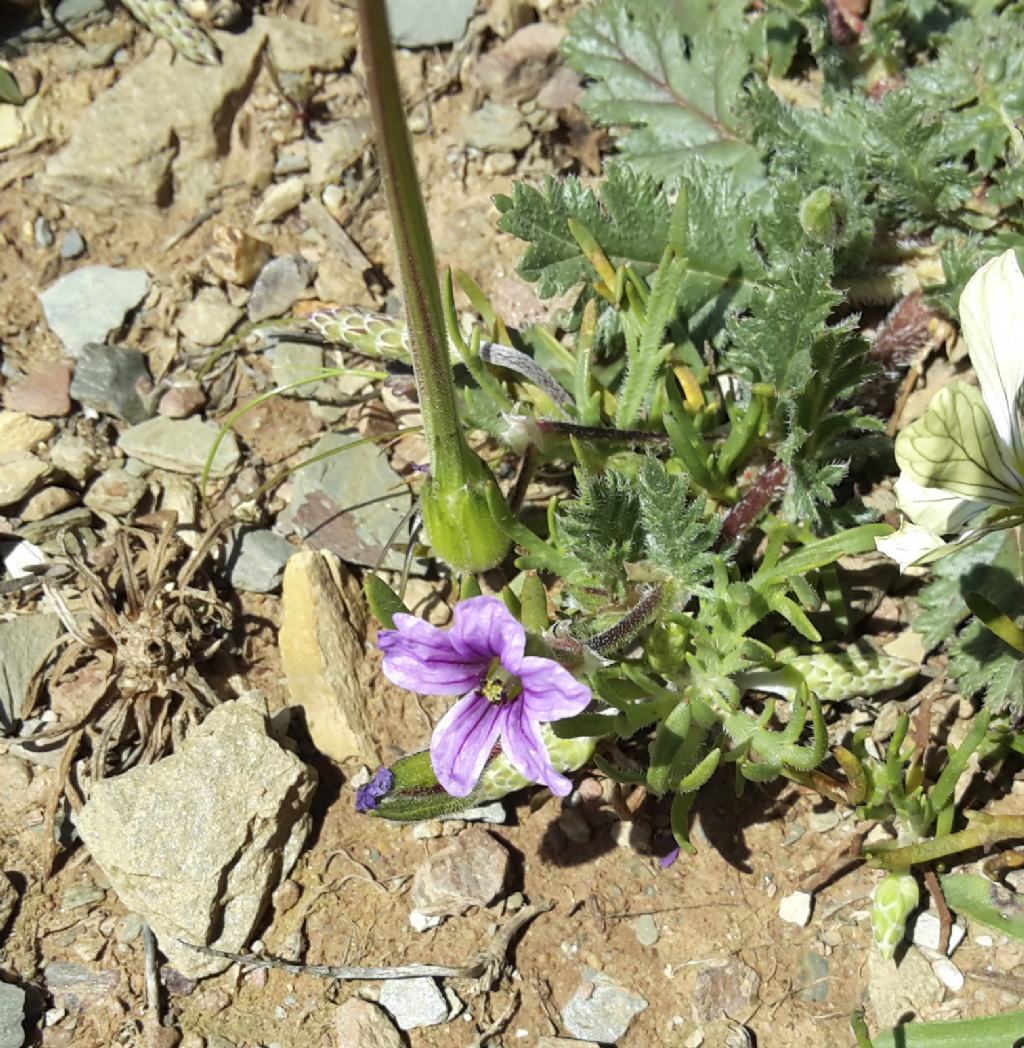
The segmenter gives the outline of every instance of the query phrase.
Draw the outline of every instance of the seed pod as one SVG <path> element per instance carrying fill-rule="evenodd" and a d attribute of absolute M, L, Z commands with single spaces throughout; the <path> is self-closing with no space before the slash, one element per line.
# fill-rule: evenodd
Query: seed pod
<path fill-rule="evenodd" d="M 908 872 L 888 873 L 875 889 L 870 914 L 873 937 L 876 948 L 884 959 L 891 960 L 899 943 L 903 938 L 908 917 L 918 905 L 920 892 L 916 878 Z"/>
<path fill-rule="evenodd" d="M 917 663 L 887 655 L 866 643 L 848 646 L 845 651 L 833 654 L 822 653 L 796 656 L 786 661 L 801 673 L 810 689 L 824 702 L 837 701 L 858 696 L 867 697 L 900 686 L 913 678 L 920 671 Z"/>
<path fill-rule="evenodd" d="M 121 0 L 135 18 L 152 32 L 168 41 L 178 53 L 197 64 L 210 65 L 220 65 L 220 54 L 214 42 L 204 30 L 172 0 Z"/>

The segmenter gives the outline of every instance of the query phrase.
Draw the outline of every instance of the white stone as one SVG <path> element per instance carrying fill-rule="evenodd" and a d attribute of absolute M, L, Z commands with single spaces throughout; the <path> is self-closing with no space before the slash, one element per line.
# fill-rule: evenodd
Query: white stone
<path fill-rule="evenodd" d="M 804 928 L 809 922 L 813 907 L 813 900 L 810 893 L 799 891 L 786 896 L 780 900 L 779 909 L 779 915 L 782 920 Z"/>

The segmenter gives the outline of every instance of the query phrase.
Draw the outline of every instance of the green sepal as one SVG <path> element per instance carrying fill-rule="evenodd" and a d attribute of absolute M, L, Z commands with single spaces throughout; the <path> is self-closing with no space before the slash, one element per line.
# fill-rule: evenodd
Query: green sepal
<path fill-rule="evenodd" d="M 371 610 L 376 618 L 384 628 L 395 629 L 393 618 L 397 613 L 412 614 L 396 592 L 377 575 L 369 573 L 364 580 L 364 591 Z"/>

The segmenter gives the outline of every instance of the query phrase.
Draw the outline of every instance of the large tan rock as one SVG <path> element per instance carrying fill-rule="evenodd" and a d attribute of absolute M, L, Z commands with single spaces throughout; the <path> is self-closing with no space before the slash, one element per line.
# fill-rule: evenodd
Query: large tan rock
<path fill-rule="evenodd" d="M 288 561 L 283 580 L 283 609 L 279 641 L 282 663 L 287 680 L 290 705 L 303 709 L 311 739 L 321 752 L 337 762 L 355 757 L 374 764 L 379 759 L 368 731 L 358 670 L 363 660 L 366 629 L 365 599 L 337 556 L 325 551 L 308 551 L 295 554 Z"/>
<path fill-rule="evenodd" d="M 179 940 L 238 953 L 300 854 L 311 824 L 309 811 L 316 785 L 316 774 L 268 735 L 263 713 L 241 701 L 232 701 L 215 708 L 172 756 L 95 784 L 75 823 L 83 840 L 125 906 L 145 919 L 156 935 L 161 951 L 181 973 L 193 979 L 223 971 L 231 962 L 194 951 Z"/>
<path fill-rule="evenodd" d="M 165 206 L 178 199 L 198 206 L 218 183 L 219 164 L 228 151 L 232 125 L 257 73 L 266 31 L 254 30 L 241 35 L 215 34 L 224 61 L 219 66 L 202 66 L 175 58 L 170 47 L 159 46 L 97 98 L 77 125 L 69 142 L 49 159 L 40 180 L 40 193 L 63 202 L 115 213 L 132 206 Z"/>

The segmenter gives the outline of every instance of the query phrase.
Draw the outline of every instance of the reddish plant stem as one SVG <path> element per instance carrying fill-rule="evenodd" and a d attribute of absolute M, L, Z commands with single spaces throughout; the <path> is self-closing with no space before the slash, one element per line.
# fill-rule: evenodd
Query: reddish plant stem
<path fill-rule="evenodd" d="M 763 470 L 743 497 L 729 512 L 725 517 L 717 545 L 719 549 L 730 543 L 752 526 L 774 499 L 789 478 L 789 469 L 783 462 L 777 460 Z"/>

